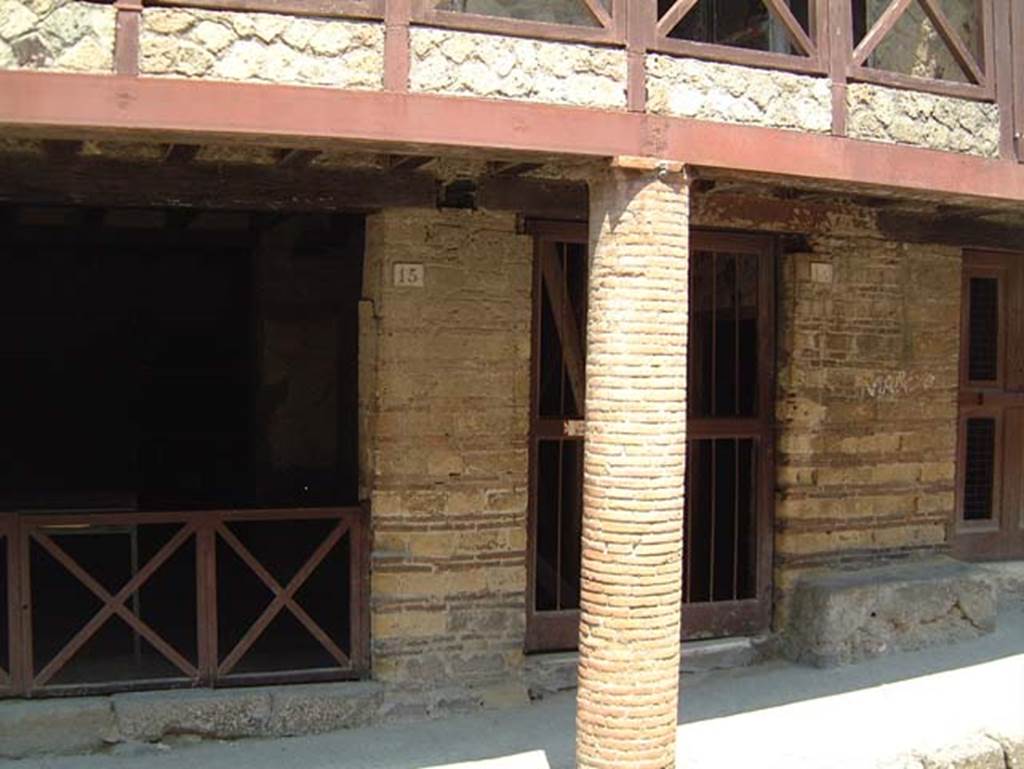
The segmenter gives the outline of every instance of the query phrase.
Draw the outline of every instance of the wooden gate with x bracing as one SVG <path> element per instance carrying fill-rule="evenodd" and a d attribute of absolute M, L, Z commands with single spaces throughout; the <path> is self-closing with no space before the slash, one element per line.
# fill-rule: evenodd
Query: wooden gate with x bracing
<path fill-rule="evenodd" d="M 0 694 L 36 696 L 186 686 L 342 679 L 363 676 L 368 668 L 366 511 L 360 508 L 149 513 L 10 514 L 0 517 L 0 585 L 4 598 L 0 626 Z"/>

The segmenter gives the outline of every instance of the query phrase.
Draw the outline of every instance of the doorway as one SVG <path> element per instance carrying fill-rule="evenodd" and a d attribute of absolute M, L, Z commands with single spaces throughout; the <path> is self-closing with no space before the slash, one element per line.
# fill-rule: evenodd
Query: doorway
<path fill-rule="evenodd" d="M 364 224 L 361 216 L 20 205 L 0 207 L 6 237 L 0 249 L 0 356 L 5 372 L 0 402 L 0 696 L 55 696 L 125 690 L 353 678 L 366 672 L 366 515 L 358 500 L 358 303 L 361 296 Z"/>
<path fill-rule="evenodd" d="M 1003 559 L 1024 557 L 1024 368 L 1024 254 L 972 251 L 964 253 L 962 296 L 959 427 L 958 432 L 957 485 L 954 553 L 968 559 Z"/>
<path fill-rule="evenodd" d="M 689 448 L 685 523 L 683 639 L 706 638 L 757 632 L 769 624 L 771 601 L 772 452 L 774 359 L 774 243 L 770 237 L 697 231 L 691 233 L 689 375 Z M 526 647 L 529 652 L 576 648 L 579 617 L 580 546 L 582 505 L 588 244 L 585 225 L 548 224 L 534 227 L 535 247 L 530 463 L 529 568 Z"/>

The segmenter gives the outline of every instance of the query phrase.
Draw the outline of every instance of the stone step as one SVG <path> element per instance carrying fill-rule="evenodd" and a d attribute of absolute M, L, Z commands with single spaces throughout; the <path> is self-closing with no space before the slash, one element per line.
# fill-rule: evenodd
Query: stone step
<path fill-rule="evenodd" d="M 727 669 L 749 666 L 761 659 L 761 649 L 765 639 L 761 637 L 732 637 L 728 638 L 690 641 L 681 644 L 681 657 L 680 674 L 704 673 L 712 670 Z M 578 653 L 573 652 L 528 655 L 524 668 L 524 677 L 531 698 L 538 699 L 551 694 L 576 688 Z"/>
<path fill-rule="evenodd" d="M 998 595 L 1001 603 L 1011 604 L 1009 603 L 1024 604 L 1024 560 L 989 563 L 981 565 L 981 569 L 992 584 Z"/>
<path fill-rule="evenodd" d="M 980 565 L 964 563 L 945 557 L 935 557 L 853 570 L 827 572 L 803 577 L 794 589 L 784 643 L 785 653 L 793 660 L 821 667 L 849 664 L 880 655 L 969 640 L 995 631 L 997 610 L 997 591 L 991 576 Z"/>

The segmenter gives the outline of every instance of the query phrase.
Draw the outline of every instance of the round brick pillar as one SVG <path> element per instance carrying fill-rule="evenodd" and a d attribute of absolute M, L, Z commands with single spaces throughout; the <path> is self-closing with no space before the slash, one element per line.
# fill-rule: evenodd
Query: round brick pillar
<path fill-rule="evenodd" d="M 679 661 L 683 504 L 686 446 L 686 378 L 688 307 L 688 191 L 683 175 L 613 170 L 591 183 L 591 246 L 586 369 L 586 419 L 579 680 L 577 707 L 577 766 L 589 769 L 662 769 L 675 766 Z"/>

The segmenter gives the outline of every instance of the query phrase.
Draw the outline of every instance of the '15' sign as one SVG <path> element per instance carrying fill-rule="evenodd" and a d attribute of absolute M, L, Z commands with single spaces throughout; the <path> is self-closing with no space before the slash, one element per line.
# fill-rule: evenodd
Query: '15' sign
<path fill-rule="evenodd" d="M 419 288 L 423 288 L 425 273 L 424 265 L 420 263 L 394 263 L 394 287 Z"/>

